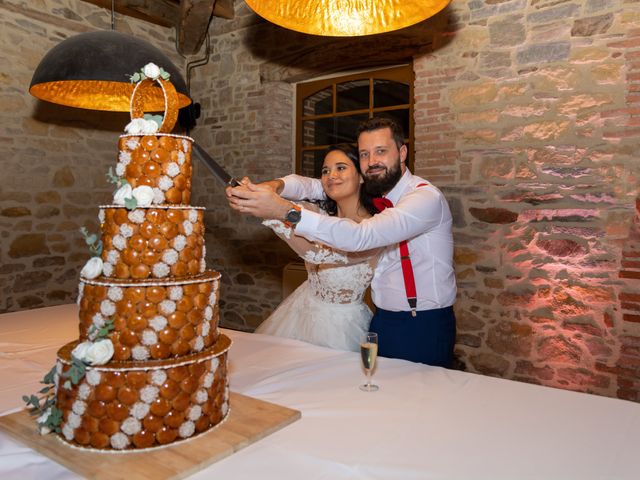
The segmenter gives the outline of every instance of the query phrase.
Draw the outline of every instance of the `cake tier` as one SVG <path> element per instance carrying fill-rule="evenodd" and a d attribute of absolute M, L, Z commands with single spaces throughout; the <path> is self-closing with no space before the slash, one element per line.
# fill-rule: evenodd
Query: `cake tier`
<path fill-rule="evenodd" d="M 121 135 L 119 142 L 119 154 L 116 169 L 117 176 L 124 176 L 129 184 L 133 187 L 147 185 L 154 189 L 153 204 L 181 204 L 188 205 L 190 201 L 192 170 L 191 159 L 192 141 L 190 137 L 159 133 L 154 135 Z"/>
<path fill-rule="evenodd" d="M 84 449 L 117 452 L 140 451 L 190 439 L 221 423 L 228 413 L 227 352 L 231 344 L 230 339 L 223 334 L 213 347 L 200 353 L 174 360 L 139 362 L 125 365 L 115 361 L 99 367 L 87 367 L 85 375 L 78 383 L 66 390 L 64 374 L 70 369 L 70 354 L 77 342 L 67 344 L 59 350 L 56 369 L 57 391 L 57 408 L 62 410 L 61 439 L 73 446 Z"/>
<path fill-rule="evenodd" d="M 100 206 L 99 218 L 101 223 L 103 248 L 102 254 L 103 266 L 103 275 L 110 278 L 132 279 L 179 277 L 201 273 L 205 270 L 205 250 L 203 216 L 204 209 L 200 207 L 176 206 L 163 206 L 140 208 L 129 210 L 124 207 L 112 206 Z"/>
<path fill-rule="evenodd" d="M 80 307 L 79 318 L 79 337 L 81 341 L 93 339 L 94 333 L 101 328 L 107 320 L 113 319 L 114 328 L 109 335 L 114 347 L 114 361 L 165 359 L 202 351 L 215 343 L 219 335 L 218 327 L 219 311 L 217 306 L 220 274 L 213 270 L 200 275 L 169 281 L 138 281 L 110 280 L 103 277 L 92 280 L 81 278 L 78 302 Z"/>

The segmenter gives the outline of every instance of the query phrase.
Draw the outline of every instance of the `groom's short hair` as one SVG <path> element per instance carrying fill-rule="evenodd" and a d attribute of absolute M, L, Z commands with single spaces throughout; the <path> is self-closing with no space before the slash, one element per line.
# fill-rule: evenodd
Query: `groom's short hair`
<path fill-rule="evenodd" d="M 386 117 L 373 117 L 361 123 L 358 128 L 357 133 L 358 138 L 362 132 L 369 132 L 385 128 L 389 128 L 398 149 L 404 145 L 404 133 L 402 127 L 393 119 Z"/>

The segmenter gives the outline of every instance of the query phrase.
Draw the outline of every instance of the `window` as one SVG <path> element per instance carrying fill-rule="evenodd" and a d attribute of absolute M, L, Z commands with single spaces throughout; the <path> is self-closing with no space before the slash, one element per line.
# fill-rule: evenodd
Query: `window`
<path fill-rule="evenodd" d="M 413 164 L 413 74 L 411 65 L 395 67 L 329 78 L 297 84 L 296 141 L 296 173 L 319 178 L 325 149 L 333 143 L 355 143 L 358 125 L 363 121 L 374 116 L 387 116 L 393 118 L 403 127 L 409 152 L 409 168 Z"/>

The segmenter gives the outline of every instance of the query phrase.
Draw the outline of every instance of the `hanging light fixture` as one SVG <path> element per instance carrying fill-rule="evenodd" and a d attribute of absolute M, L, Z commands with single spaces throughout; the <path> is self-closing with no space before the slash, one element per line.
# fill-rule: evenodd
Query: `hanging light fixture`
<path fill-rule="evenodd" d="M 256 13 L 267 20 L 285 28 L 308 34 L 327 36 L 361 36 L 389 32 L 413 25 L 433 16 L 449 4 L 451 0 L 245 0 L 246 4 Z"/>
<path fill-rule="evenodd" d="M 34 73 L 29 90 L 32 95 L 42 100 L 67 106 L 97 110 L 116 111 L 129 111 L 134 84 L 130 82 L 129 75 L 139 71 L 147 64 L 151 62 L 161 67 L 170 74 L 170 78 L 177 91 L 179 108 L 185 107 L 191 103 L 185 83 L 179 71 L 166 55 L 149 43 L 133 36 L 115 31 L 99 31 L 76 35 L 65 40 L 50 50 L 43 58 Z M 164 107 L 164 96 L 161 88 L 150 88 L 145 94 L 144 103 L 146 111 L 162 111 Z"/>

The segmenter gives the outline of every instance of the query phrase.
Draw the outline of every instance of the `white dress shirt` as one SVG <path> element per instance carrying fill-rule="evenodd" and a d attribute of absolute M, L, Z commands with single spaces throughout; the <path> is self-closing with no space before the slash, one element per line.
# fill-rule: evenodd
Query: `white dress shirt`
<path fill-rule="evenodd" d="M 449 207 L 443 195 L 436 187 L 406 170 L 399 181 L 386 196 L 395 206 L 358 223 L 348 219 L 322 215 L 303 208 L 301 221 L 296 226 L 295 233 L 313 241 L 317 241 L 345 251 L 359 251 L 379 247 L 386 247 L 377 265 L 372 283 L 372 300 L 377 307 L 391 311 L 409 311 L 399 253 L 398 242 L 407 239 L 416 284 L 417 310 L 428 310 L 450 306 L 455 302 L 456 288 L 453 260 L 452 218 Z M 314 199 L 324 198 L 324 193 L 319 180 L 292 175 L 283 178 L 285 184 L 282 197 L 297 200 L 305 198 Z"/>

